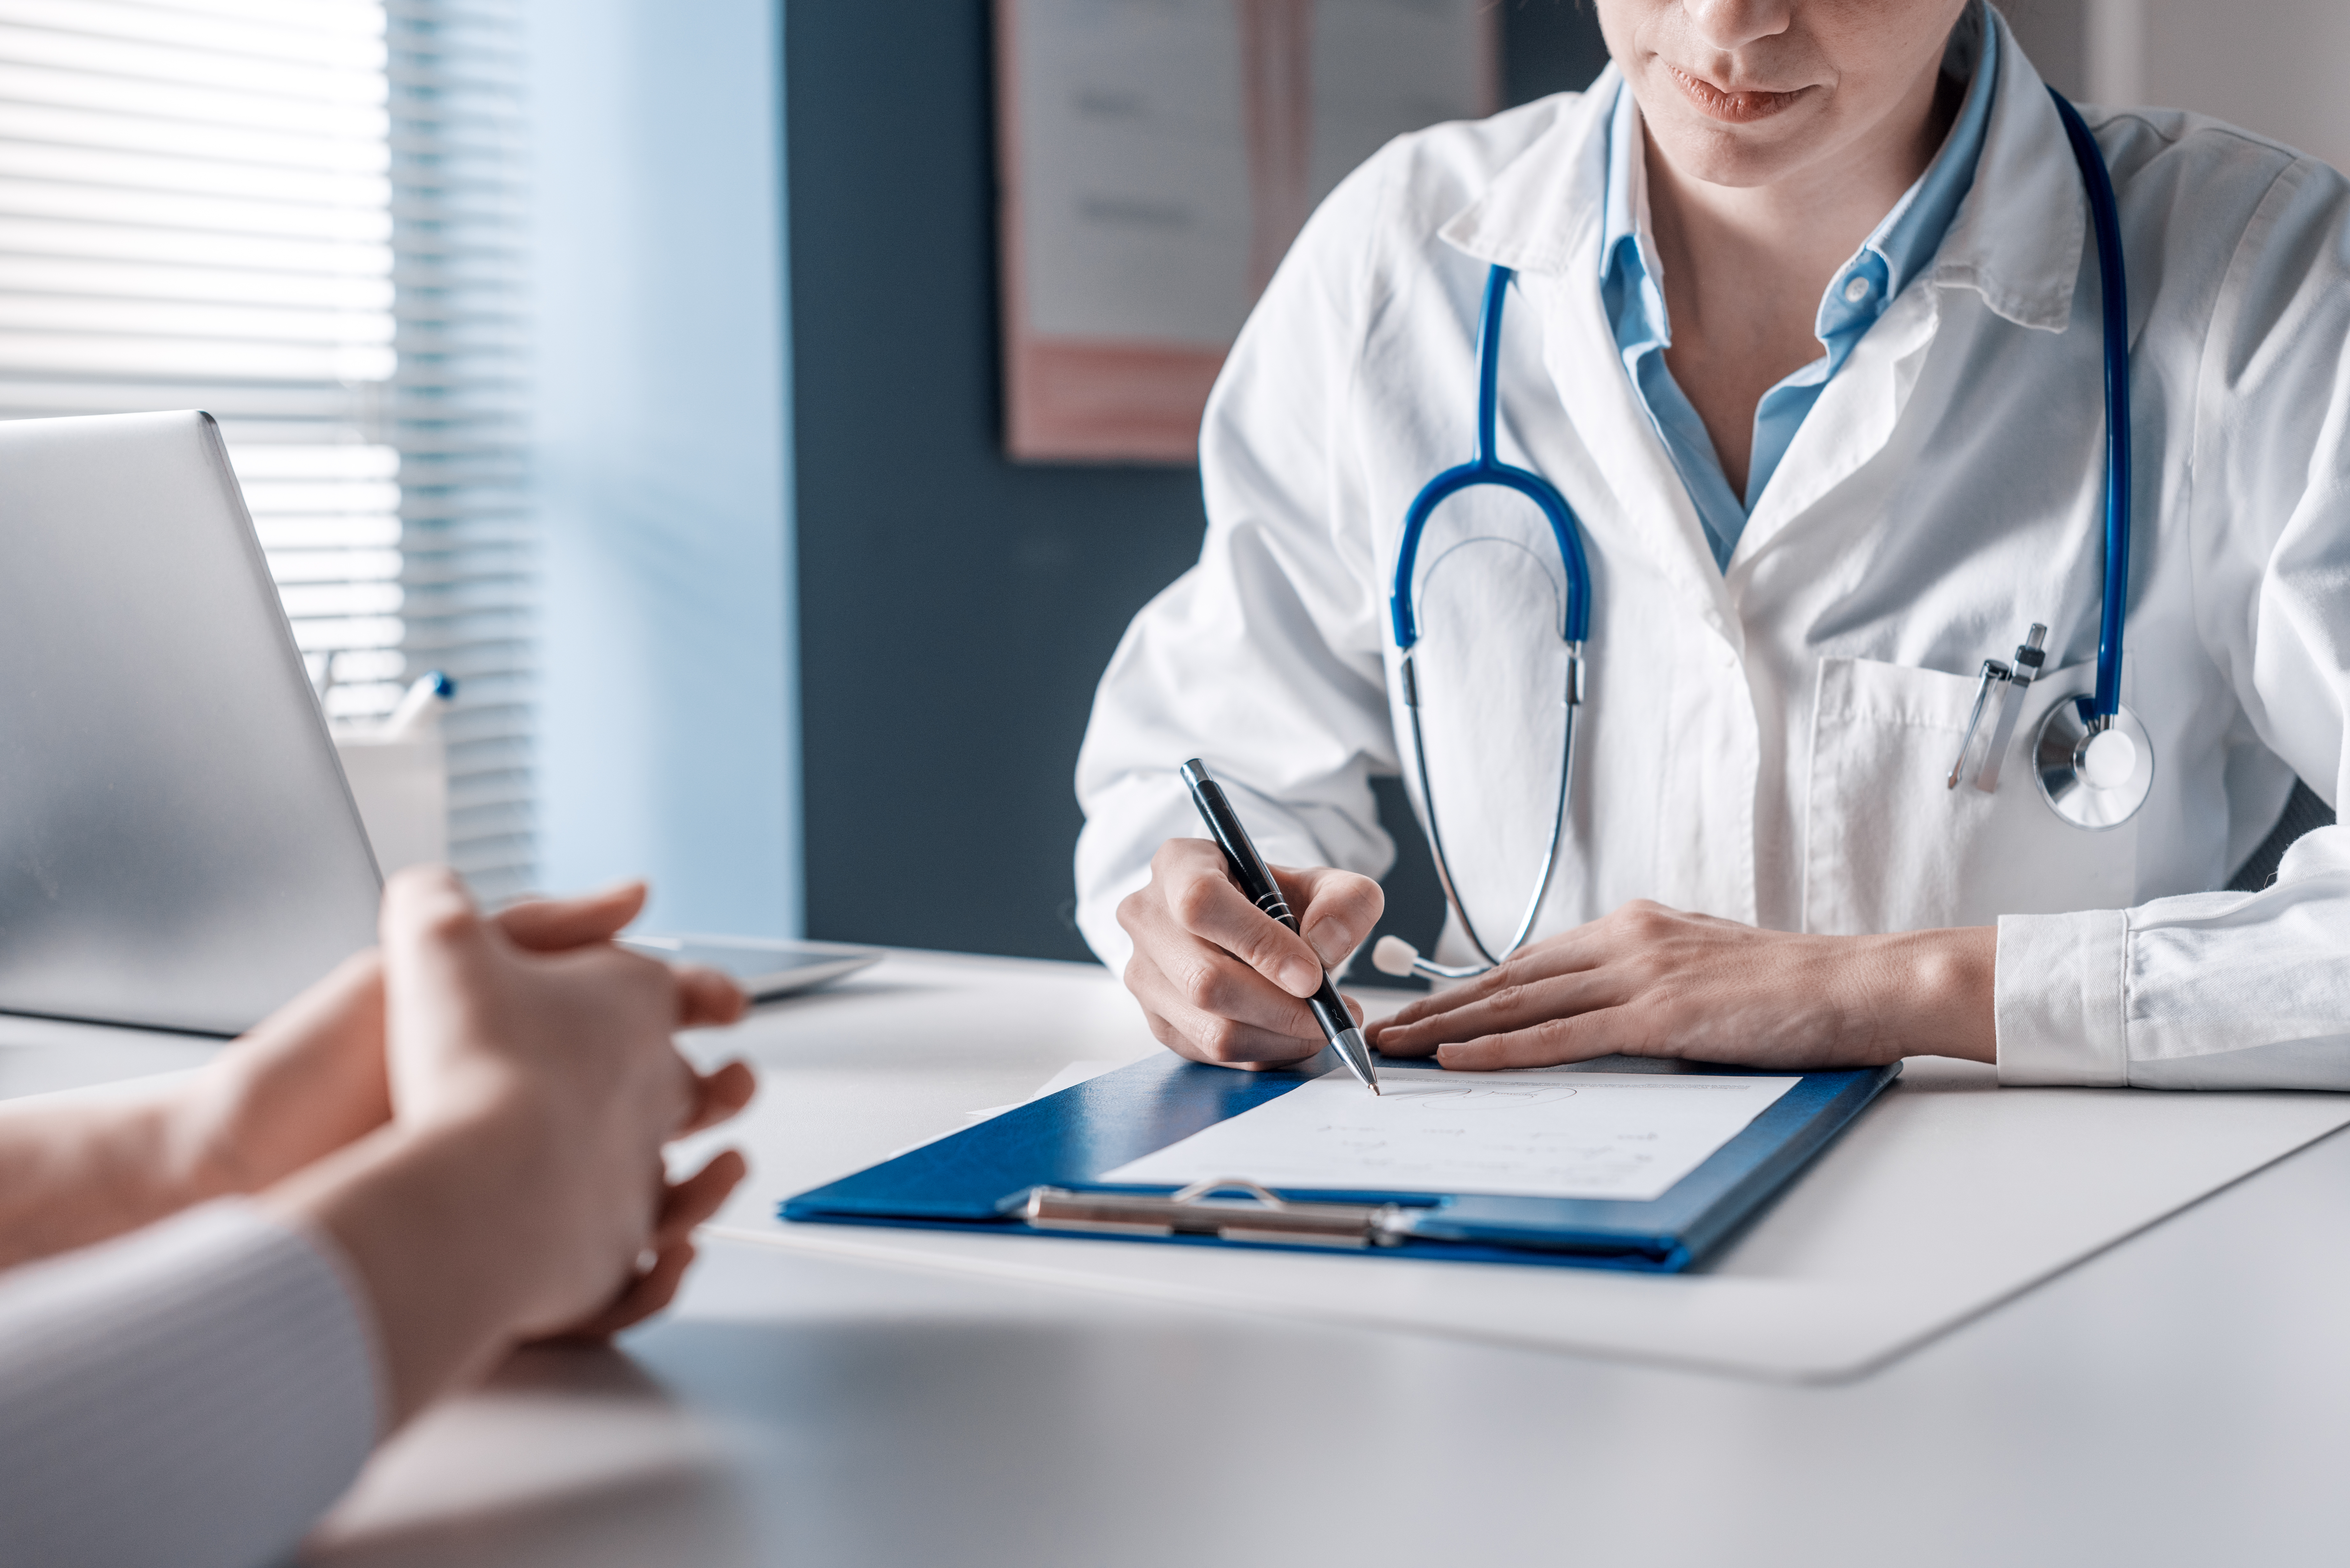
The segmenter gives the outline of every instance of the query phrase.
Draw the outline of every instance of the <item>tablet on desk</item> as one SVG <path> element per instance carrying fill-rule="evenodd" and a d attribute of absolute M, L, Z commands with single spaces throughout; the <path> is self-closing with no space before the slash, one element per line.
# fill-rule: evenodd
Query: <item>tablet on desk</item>
<path fill-rule="evenodd" d="M 883 955 L 879 950 L 821 942 L 739 937 L 650 935 L 623 938 L 620 944 L 668 961 L 699 964 L 723 971 L 740 984 L 754 1002 L 769 1001 L 819 986 L 879 961 Z"/>

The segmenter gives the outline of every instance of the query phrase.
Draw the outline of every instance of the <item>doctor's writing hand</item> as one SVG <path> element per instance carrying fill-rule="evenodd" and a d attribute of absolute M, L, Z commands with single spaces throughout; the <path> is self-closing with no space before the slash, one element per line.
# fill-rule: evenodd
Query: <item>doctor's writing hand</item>
<path fill-rule="evenodd" d="M 1997 931 L 1990 926 L 1848 938 L 1778 932 L 1637 901 L 1570 932 L 1534 944 L 1487 974 L 1419 1000 L 1365 1033 L 1371 1045 L 1388 1056 L 1435 1056 L 1445 1068 L 1471 1070 L 1551 1065 L 1618 1054 L 1799 1070 L 1873 1066 L 1918 1054 L 1994 1061 L 1992 974 Z"/>
<path fill-rule="evenodd" d="M 1210 840 L 1186 837 L 1168 840 L 1153 857 L 1149 882 L 1122 901 L 1117 913 L 1135 949 L 1123 977 L 1160 1043 L 1196 1062 L 1253 1067 L 1287 1064 L 1318 1054 L 1326 1043 L 1304 999 L 1318 989 L 1324 968 L 1336 966 L 1370 933 L 1383 909 L 1383 893 L 1371 878 L 1326 867 L 1271 867 L 1305 934 L 1302 938 L 1255 907 L 1231 879 L 1222 851 Z M 1349 1000 L 1358 1023 L 1362 1010 Z"/>

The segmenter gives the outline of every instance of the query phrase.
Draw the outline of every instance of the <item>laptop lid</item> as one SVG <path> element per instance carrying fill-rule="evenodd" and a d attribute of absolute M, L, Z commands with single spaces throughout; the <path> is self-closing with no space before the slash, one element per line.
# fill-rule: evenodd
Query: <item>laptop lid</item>
<path fill-rule="evenodd" d="M 193 411 L 0 422 L 0 1010 L 225 1034 L 247 1028 L 373 937 L 380 878 L 213 418 Z"/>

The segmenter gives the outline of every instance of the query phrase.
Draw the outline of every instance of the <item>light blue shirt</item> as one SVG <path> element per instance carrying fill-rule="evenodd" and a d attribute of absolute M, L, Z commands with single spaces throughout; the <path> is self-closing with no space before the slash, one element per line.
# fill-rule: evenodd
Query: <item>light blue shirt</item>
<path fill-rule="evenodd" d="M 1757 406 L 1745 498 L 1732 491 L 1703 422 L 1665 363 L 1670 328 L 1646 202 L 1640 114 L 1629 88 L 1620 88 L 1610 124 L 1600 284 L 1603 302 L 1631 381 L 1695 504 L 1718 563 L 1726 566 L 1750 514 L 1820 392 L 1891 300 L 1929 265 L 1971 183 L 1989 119 L 1997 67 L 1996 29 L 1983 26 L 1979 10 L 1962 21 L 1944 67 L 1946 73 L 1965 70 L 1968 56 L 1980 54 L 1961 109 L 1935 160 L 1832 279 L 1822 298 L 1815 327 L 1824 354 L 1768 389 Z"/>

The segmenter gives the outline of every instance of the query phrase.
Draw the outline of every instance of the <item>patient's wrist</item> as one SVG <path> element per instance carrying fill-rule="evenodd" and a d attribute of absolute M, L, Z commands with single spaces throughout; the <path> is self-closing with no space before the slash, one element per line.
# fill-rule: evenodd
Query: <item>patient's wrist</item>
<path fill-rule="evenodd" d="M 255 1163 L 250 1105 L 252 1096 L 251 1073 L 234 1055 L 224 1055 L 188 1079 L 170 1100 L 157 1107 L 156 1158 L 162 1176 L 180 1196 L 182 1204 L 192 1204 L 227 1195 L 248 1195 L 260 1190 L 286 1172 L 261 1170 Z"/>
<path fill-rule="evenodd" d="M 395 1427 L 443 1391 L 483 1374 L 516 1340 L 531 1314 L 536 1282 L 527 1187 L 518 1183 L 517 1150 L 503 1147 L 486 1127 L 411 1127 L 392 1123 L 273 1186 L 262 1201 L 332 1241 L 364 1287 L 383 1352 L 391 1396 L 391 1424 Z"/>

